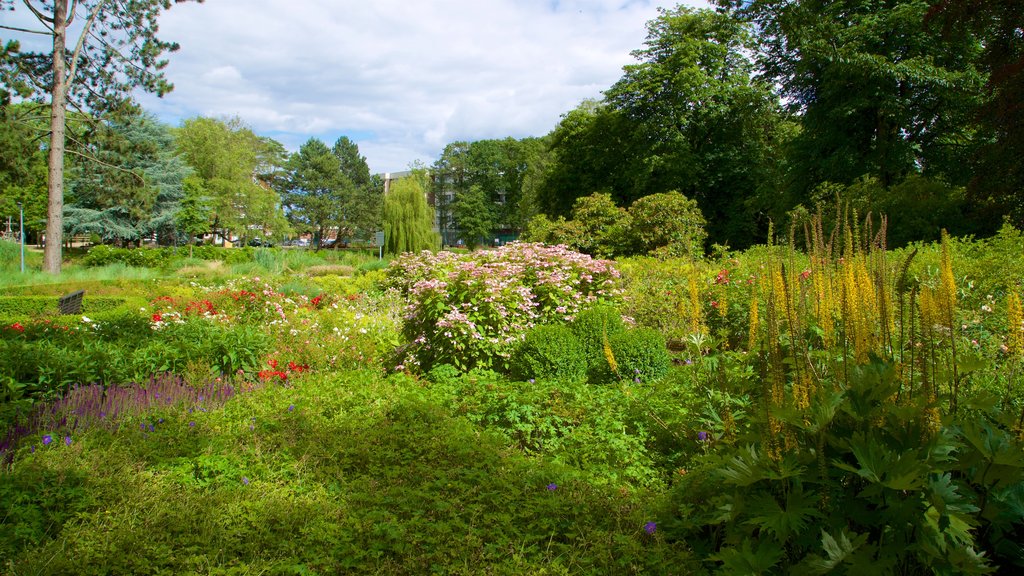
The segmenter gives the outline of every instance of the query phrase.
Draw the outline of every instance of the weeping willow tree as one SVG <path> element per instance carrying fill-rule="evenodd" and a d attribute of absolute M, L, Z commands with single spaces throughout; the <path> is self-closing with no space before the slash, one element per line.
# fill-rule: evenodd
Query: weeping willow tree
<path fill-rule="evenodd" d="M 384 199 L 384 210 L 385 252 L 392 254 L 397 254 L 437 248 L 440 240 L 433 228 L 434 220 L 434 210 L 427 202 L 425 194 L 425 173 L 415 170 L 412 175 L 393 181 Z"/>

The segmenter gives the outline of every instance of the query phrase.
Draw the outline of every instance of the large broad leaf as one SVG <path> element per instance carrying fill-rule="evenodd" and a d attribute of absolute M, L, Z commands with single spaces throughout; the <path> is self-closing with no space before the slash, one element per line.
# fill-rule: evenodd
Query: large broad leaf
<path fill-rule="evenodd" d="M 751 497 L 748 509 L 751 517 L 746 523 L 758 526 L 761 530 L 774 534 L 778 542 L 785 543 L 793 534 L 798 534 L 807 528 L 811 519 L 823 517 L 817 509 L 819 496 L 812 492 L 795 489 L 790 491 L 786 499 L 785 507 L 780 506 L 774 497 L 766 493 L 759 493 Z"/>
<path fill-rule="evenodd" d="M 894 451 L 888 448 L 875 438 L 861 434 L 855 434 L 850 441 L 850 447 L 857 461 L 857 466 L 853 466 L 840 461 L 834 461 L 835 467 L 855 473 L 869 482 L 895 490 L 916 490 L 925 485 L 931 468 L 928 463 L 920 458 L 918 450 Z"/>
<path fill-rule="evenodd" d="M 757 450 L 755 446 L 752 445 L 739 449 L 737 455 L 730 459 L 718 472 L 729 483 L 739 487 L 746 487 L 771 476 L 771 470 L 768 466 L 765 458 Z"/>
<path fill-rule="evenodd" d="M 717 472 L 729 483 L 739 487 L 746 487 L 762 480 L 779 480 L 802 475 L 805 469 L 793 455 L 786 455 L 777 463 L 768 458 L 754 446 L 750 445 L 744 448 L 739 449 L 737 454 L 730 459 Z"/>
<path fill-rule="evenodd" d="M 793 569 L 792 574 L 806 576 L 820 576 L 831 572 L 844 563 L 848 564 L 853 562 L 856 550 L 865 544 L 868 538 L 867 534 L 856 534 L 848 535 L 845 530 L 840 532 L 837 539 L 822 529 L 822 546 L 825 556 L 811 555 Z"/>
<path fill-rule="evenodd" d="M 770 540 L 761 540 L 754 549 L 750 540 L 744 540 L 740 548 L 726 548 L 710 558 L 723 563 L 719 573 L 737 576 L 758 575 L 767 573 L 780 561 L 784 554 L 784 550 L 778 545 Z"/>

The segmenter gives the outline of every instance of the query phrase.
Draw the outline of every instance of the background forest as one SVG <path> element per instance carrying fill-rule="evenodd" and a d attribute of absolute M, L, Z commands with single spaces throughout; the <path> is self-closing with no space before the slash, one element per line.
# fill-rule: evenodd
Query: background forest
<path fill-rule="evenodd" d="M 428 193 L 437 211 L 442 242 L 474 244 L 501 236 L 565 242 L 592 255 L 640 252 L 635 239 L 598 238 L 603 227 L 629 227 L 619 221 L 636 199 L 676 191 L 695 202 L 707 224 L 706 249 L 716 244 L 737 249 L 764 241 L 769 221 L 780 223 L 841 199 L 860 213 L 889 214 L 892 246 L 936 238 L 943 227 L 955 235 L 992 235 L 1006 218 L 1019 227 L 1024 222 L 1021 114 L 1023 59 L 1020 4 L 1012 1 L 920 0 L 797 2 L 716 0 L 714 10 L 666 9 L 648 25 L 648 40 L 601 99 L 583 102 L 543 137 L 449 143 L 429 169 Z M 68 114 L 65 232 L 98 235 L 103 241 L 127 244 L 154 237 L 168 245 L 202 233 L 281 238 L 309 232 L 317 243 L 331 228 L 342 238 L 366 238 L 381 226 L 383 181 L 372 176 L 355 143 L 343 136 L 332 147 L 313 138 L 292 154 L 271 138 L 258 136 L 239 119 L 190 118 L 177 127 L 166 126 L 125 100 Z M 44 230 L 47 119 L 43 105 L 27 101 L 30 55 L 8 42 L 3 53 L 5 97 L 0 128 L 0 214 L 13 216 L 22 202 L 30 240 Z"/>

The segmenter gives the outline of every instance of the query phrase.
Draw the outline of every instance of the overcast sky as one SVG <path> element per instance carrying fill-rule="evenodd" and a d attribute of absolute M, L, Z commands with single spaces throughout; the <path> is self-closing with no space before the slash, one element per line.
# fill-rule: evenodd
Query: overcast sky
<path fill-rule="evenodd" d="M 312 136 L 331 144 L 342 134 L 356 142 L 374 172 L 405 170 L 416 159 L 430 165 L 449 141 L 546 135 L 562 115 L 587 98 L 596 98 L 621 76 L 622 66 L 633 61 L 630 52 L 641 47 L 646 36 L 645 22 L 657 16 L 658 4 L 671 8 L 675 3 L 626 0 L 208 0 L 204 3 L 179 3 L 160 17 L 160 38 L 180 43 L 181 49 L 172 55 L 165 73 L 176 89 L 162 99 L 147 95 L 139 96 L 144 107 L 172 125 L 193 116 L 239 117 L 259 134 L 275 138 L 293 151 Z M 698 0 L 685 0 L 686 4 L 704 5 Z"/>

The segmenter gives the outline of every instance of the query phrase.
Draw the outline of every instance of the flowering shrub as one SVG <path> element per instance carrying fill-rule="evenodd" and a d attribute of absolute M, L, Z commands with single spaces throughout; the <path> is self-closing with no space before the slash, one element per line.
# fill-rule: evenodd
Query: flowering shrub
<path fill-rule="evenodd" d="M 398 290 L 407 300 L 402 333 L 409 343 L 399 369 L 409 363 L 418 364 L 424 372 L 439 363 L 450 363 L 462 369 L 477 367 L 508 369 L 508 357 L 527 330 L 535 325 L 571 321 L 578 312 L 600 301 L 618 299 L 614 284 L 619 274 L 609 261 L 595 259 L 559 246 L 524 243 L 511 243 L 499 249 L 460 255 L 448 252 L 407 254 L 394 261 L 388 271 L 388 285 Z"/>

